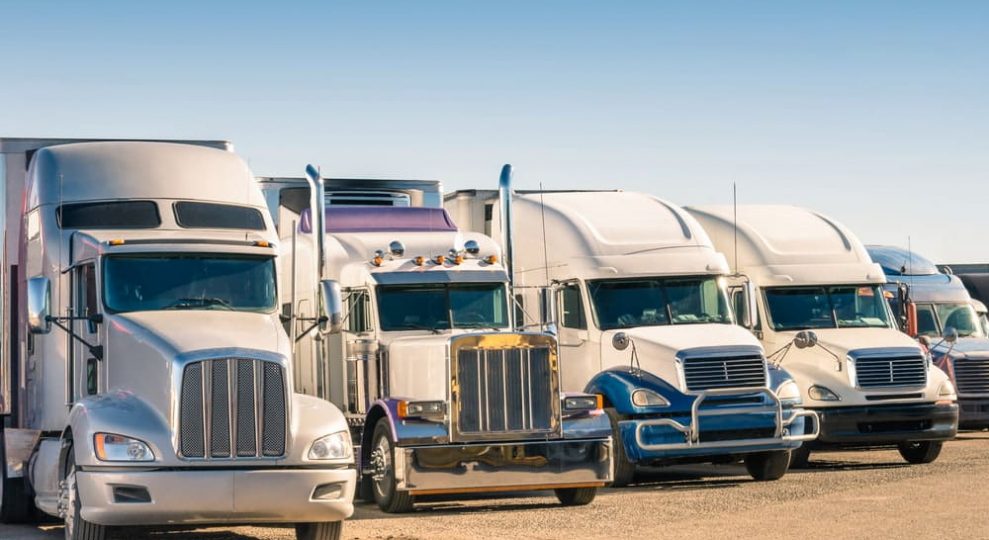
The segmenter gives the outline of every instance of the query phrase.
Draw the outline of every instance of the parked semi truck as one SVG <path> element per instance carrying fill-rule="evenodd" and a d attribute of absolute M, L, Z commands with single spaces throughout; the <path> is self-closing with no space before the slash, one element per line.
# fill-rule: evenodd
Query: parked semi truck
<path fill-rule="evenodd" d="M 960 428 L 981 429 L 989 427 L 989 339 L 976 304 L 959 277 L 940 272 L 934 263 L 911 250 L 890 246 L 867 246 L 870 257 L 881 266 L 888 280 L 886 288 L 892 309 L 901 322 L 901 329 L 913 337 L 923 340 L 929 348 L 936 365 L 948 374 L 956 388 L 958 399 Z"/>
<path fill-rule="evenodd" d="M 418 495 L 551 489 L 565 506 L 591 503 L 598 488 L 611 480 L 610 428 L 596 395 L 561 392 L 559 351 L 555 338 L 546 332 L 514 330 L 508 292 L 509 276 L 496 243 L 483 235 L 460 231 L 443 208 L 441 183 L 434 181 L 325 180 L 310 166 L 306 178 L 260 178 L 278 232 L 283 255 L 282 291 L 298 290 L 295 302 L 283 301 L 285 315 L 297 345 L 297 374 L 314 383 L 304 390 L 341 406 L 350 422 L 360 465 L 362 498 L 373 499 L 384 512 L 410 511 Z M 322 325 L 314 318 L 320 305 L 330 306 L 331 320 Z"/>
<path fill-rule="evenodd" d="M 943 442 L 956 436 L 958 417 L 957 395 L 948 377 L 913 340 L 899 331 L 883 294 L 884 272 L 871 259 L 858 238 L 845 226 L 812 210 L 789 206 L 743 205 L 687 207 L 712 238 L 715 247 L 734 258 L 734 271 L 752 282 L 757 290 L 754 332 L 773 359 L 796 377 L 805 405 L 819 413 L 821 424 L 820 437 L 794 453 L 794 466 L 805 466 L 812 449 L 831 447 L 897 447 L 903 458 L 910 463 L 929 463 L 937 458 Z"/>
<path fill-rule="evenodd" d="M 724 256 L 716 252 L 698 223 L 677 206 L 647 194 L 618 191 L 513 192 L 510 166 L 504 167 L 499 190 L 463 190 L 446 195 L 446 206 L 456 221 L 500 239 L 515 274 L 514 288 L 524 319 L 523 326 L 546 324 L 558 328 L 564 390 L 602 394 L 615 439 L 614 485 L 631 484 L 637 465 L 744 460 L 748 472 L 757 480 L 775 480 L 786 474 L 792 450 L 816 435 L 816 414 L 801 408 L 799 389 L 786 372 L 768 364 L 761 346 L 749 332 L 735 325 L 724 278 L 728 269 Z M 549 305 L 541 297 L 548 292 L 552 296 Z"/>
<path fill-rule="evenodd" d="M 351 514 L 356 472 L 344 415 L 328 402 L 294 392 L 291 347 L 277 313 L 277 239 L 260 191 L 245 163 L 223 141 L 86 141 L 0 138 L 0 177 L 4 179 L 3 346 L 0 392 L 3 416 L 2 516 L 5 522 L 30 520 L 35 510 L 64 519 L 66 539 L 100 540 L 115 526 L 271 523 L 295 523 L 298 539 L 340 538 L 342 521 Z"/>

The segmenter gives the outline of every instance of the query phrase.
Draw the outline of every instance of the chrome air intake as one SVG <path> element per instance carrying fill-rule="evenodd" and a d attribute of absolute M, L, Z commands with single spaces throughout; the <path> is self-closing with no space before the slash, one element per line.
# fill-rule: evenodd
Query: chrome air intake
<path fill-rule="evenodd" d="M 451 412 L 452 438 L 459 441 L 506 438 L 544 438 L 558 435 L 560 428 L 560 397 L 555 343 L 549 336 L 517 334 L 462 335 L 451 342 Z"/>
<path fill-rule="evenodd" d="M 928 362 L 917 349 L 867 349 L 850 351 L 849 356 L 854 374 L 855 384 L 860 388 L 925 387 L 927 381 Z"/>
<path fill-rule="evenodd" d="M 697 392 L 716 389 L 745 388 L 766 387 L 768 373 L 766 360 L 759 348 L 735 348 L 705 347 L 682 351 L 678 356 L 682 369 L 685 386 L 688 391 Z"/>
<path fill-rule="evenodd" d="M 226 358 L 194 362 L 186 365 L 183 372 L 179 408 L 179 452 L 181 457 L 195 459 L 272 458 L 285 456 L 287 424 L 287 395 L 284 369 L 278 363 L 251 359 Z"/>

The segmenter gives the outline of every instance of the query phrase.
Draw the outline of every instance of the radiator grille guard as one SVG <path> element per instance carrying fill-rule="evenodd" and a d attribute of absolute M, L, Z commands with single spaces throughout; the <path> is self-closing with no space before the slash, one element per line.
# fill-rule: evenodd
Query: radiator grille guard
<path fill-rule="evenodd" d="M 870 389 L 912 387 L 924 387 L 927 382 L 928 360 L 916 349 L 897 349 L 883 350 L 854 350 L 849 353 L 854 371 L 854 381 L 859 388 Z"/>
<path fill-rule="evenodd" d="M 552 337 L 539 334 L 473 334 L 454 338 L 451 344 L 451 436 L 457 441 L 484 440 L 504 440 L 524 438 L 545 438 L 560 435 L 560 394 L 556 342 Z"/>
<path fill-rule="evenodd" d="M 185 365 L 182 374 L 178 424 L 178 447 L 181 458 L 198 459 L 250 459 L 283 457 L 286 451 L 287 415 L 287 393 L 284 367 L 275 362 L 254 359 L 224 358 L 192 362 Z"/>

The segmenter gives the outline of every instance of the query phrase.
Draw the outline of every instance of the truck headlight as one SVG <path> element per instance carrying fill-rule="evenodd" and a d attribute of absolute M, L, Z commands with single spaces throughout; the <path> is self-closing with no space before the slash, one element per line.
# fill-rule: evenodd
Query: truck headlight
<path fill-rule="evenodd" d="M 840 397 L 833 391 L 823 386 L 813 385 L 808 390 L 808 396 L 814 400 L 823 401 L 840 401 Z"/>
<path fill-rule="evenodd" d="M 415 418 L 438 419 L 444 419 L 446 414 L 446 403 L 443 401 L 399 401 L 397 409 L 399 418 Z"/>
<path fill-rule="evenodd" d="M 308 459 L 313 460 L 336 460 L 351 459 L 353 456 L 353 450 L 349 431 L 341 431 L 316 439 L 312 444 L 308 452 Z"/>
<path fill-rule="evenodd" d="M 782 401 L 800 401 L 801 397 L 798 385 L 793 380 L 788 380 L 781 384 L 776 391 L 777 398 Z"/>
<path fill-rule="evenodd" d="M 564 398 L 563 403 L 564 410 L 569 411 L 586 411 L 600 409 L 603 401 L 600 395 L 581 395 L 577 396 L 568 396 Z"/>
<path fill-rule="evenodd" d="M 940 386 L 938 390 L 938 398 L 950 400 L 956 399 L 956 391 L 953 385 L 950 380 L 945 380 Z"/>
<path fill-rule="evenodd" d="M 144 462 L 153 461 L 155 457 L 149 446 L 144 442 L 137 439 L 110 433 L 96 433 L 94 437 L 94 447 L 96 456 L 100 461 L 119 462 Z"/>
<path fill-rule="evenodd" d="M 638 407 L 667 407 L 671 405 L 668 400 L 654 391 L 646 389 L 638 389 L 633 392 L 631 398 L 632 404 Z"/>

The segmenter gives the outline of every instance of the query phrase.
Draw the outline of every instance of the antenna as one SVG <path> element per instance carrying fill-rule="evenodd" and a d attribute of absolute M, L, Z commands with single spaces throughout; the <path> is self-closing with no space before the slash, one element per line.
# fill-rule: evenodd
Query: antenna
<path fill-rule="evenodd" d="M 738 231 L 737 222 L 737 183 L 733 181 L 732 189 L 733 193 L 733 239 L 734 261 L 734 273 L 738 274 L 738 248 L 737 235 Z"/>
<path fill-rule="evenodd" d="M 548 287 L 550 281 L 548 267 L 548 251 L 546 237 L 545 212 L 544 197 L 543 185 L 541 180 L 539 184 L 540 196 L 540 205 L 542 228 L 543 251 L 544 259 L 545 280 Z"/>

